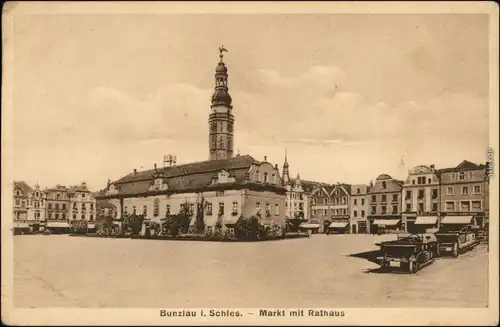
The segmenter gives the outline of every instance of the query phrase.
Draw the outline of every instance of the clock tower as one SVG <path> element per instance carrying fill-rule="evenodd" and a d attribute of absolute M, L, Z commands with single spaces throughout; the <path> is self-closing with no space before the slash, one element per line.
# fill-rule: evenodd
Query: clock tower
<path fill-rule="evenodd" d="M 223 61 L 223 52 L 228 52 L 222 45 L 219 49 L 219 55 L 220 59 L 215 71 L 215 88 L 211 102 L 211 109 L 209 117 L 209 160 L 227 159 L 233 157 L 234 116 L 232 114 L 232 99 L 228 91 L 228 79 L 227 68 Z"/>

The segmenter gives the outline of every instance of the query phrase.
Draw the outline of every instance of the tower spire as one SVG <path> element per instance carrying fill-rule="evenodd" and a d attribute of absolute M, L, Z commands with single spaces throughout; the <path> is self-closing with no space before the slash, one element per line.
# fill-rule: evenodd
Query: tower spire
<path fill-rule="evenodd" d="M 283 174 L 282 179 L 285 184 L 288 183 L 289 183 L 290 179 L 289 174 L 289 165 L 287 159 L 287 150 L 285 147 L 285 158 L 283 166 Z"/>
<path fill-rule="evenodd" d="M 215 70 L 215 87 L 211 102 L 211 112 L 209 116 L 209 160 L 227 159 L 233 157 L 233 133 L 234 117 L 232 114 L 232 100 L 228 90 L 228 71 L 223 59 L 224 55 L 223 53 L 228 51 L 222 44 L 219 48 L 219 61 Z"/>

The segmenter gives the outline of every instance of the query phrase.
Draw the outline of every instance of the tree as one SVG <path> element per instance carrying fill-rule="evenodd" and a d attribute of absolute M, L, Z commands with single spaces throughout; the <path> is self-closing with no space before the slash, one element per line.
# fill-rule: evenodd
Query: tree
<path fill-rule="evenodd" d="M 241 216 L 238 220 L 235 226 L 235 235 L 237 239 L 244 240 L 256 240 L 263 239 L 267 237 L 267 233 L 264 227 L 259 223 L 259 219 L 255 216 L 253 216 L 247 219 Z"/>
<path fill-rule="evenodd" d="M 71 224 L 71 232 L 77 234 L 86 234 L 88 230 L 88 222 L 84 220 L 78 220 L 76 221 L 72 221 Z"/>
<path fill-rule="evenodd" d="M 181 204 L 181 209 L 178 215 L 176 215 L 176 218 L 180 227 L 180 231 L 179 232 L 183 234 L 187 234 L 188 233 L 191 220 L 192 216 L 192 212 L 191 212 L 189 207 L 189 203 L 186 201 L 182 206 Z"/>
<path fill-rule="evenodd" d="M 122 229 L 125 234 L 130 235 L 136 236 L 140 234 L 142 227 L 144 219 L 144 215 L 138 215 L 134 213 L 132 215 L 128 215 L 124 216 L 124 217 L 122 225 Z"/>
<path fill-rule="evenodd" d="M 286 219 L 286 223 L 287 229 L 291 232 L 297 232 L 299 231 L 299 227 L 300 225 L 303 221 L 302 219 L 295 217 L 293 218 Z"/>
<path fill-rule="evenodd" d="M 197 205 L 197 209 L 195 225 L 195 229 L 198 234 L 202 234 L 204 232 L 205 228 L 204 211 L 205 213 L 205 201 L 203 197 L 202 197 L 200 202 Z"/>

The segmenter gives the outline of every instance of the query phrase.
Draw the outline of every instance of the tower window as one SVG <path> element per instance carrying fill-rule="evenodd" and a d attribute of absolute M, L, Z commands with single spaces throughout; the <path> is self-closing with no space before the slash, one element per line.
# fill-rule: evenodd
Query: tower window
<path fill-rule="evenodd" d="M 221 136 L 220 140 L 219 144 L 220 142 L 220 148 L 223 149 L 224 147 L 224 140 Z"/>

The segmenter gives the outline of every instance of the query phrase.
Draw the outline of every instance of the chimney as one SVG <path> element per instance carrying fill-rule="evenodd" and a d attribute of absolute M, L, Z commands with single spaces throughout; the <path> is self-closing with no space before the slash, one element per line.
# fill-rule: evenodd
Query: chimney
<path fill-rule="evenodd" d="M 155 162 L 154 167 L 155 172 L 157 169 L 157 164 Z"/>
<path fill-rule="evenodd" d="M 137 173 L 137 169 L 134 169 L 134 175 L 138 174 Z"/>
<path fill-rule="evenodd" d="M 267 161 L 267 156 L 264 156 L 264 161 Z"/>
<path fill-rule="evenodd" d="M 275 164 L 275 169 L 278 169 L 278 164 Z"/>
<path fill-rule="evenodd" d="M 430 167 L 431 169 L 435 169 L 435 165 L 433 164 L 431 164 Z"/>

